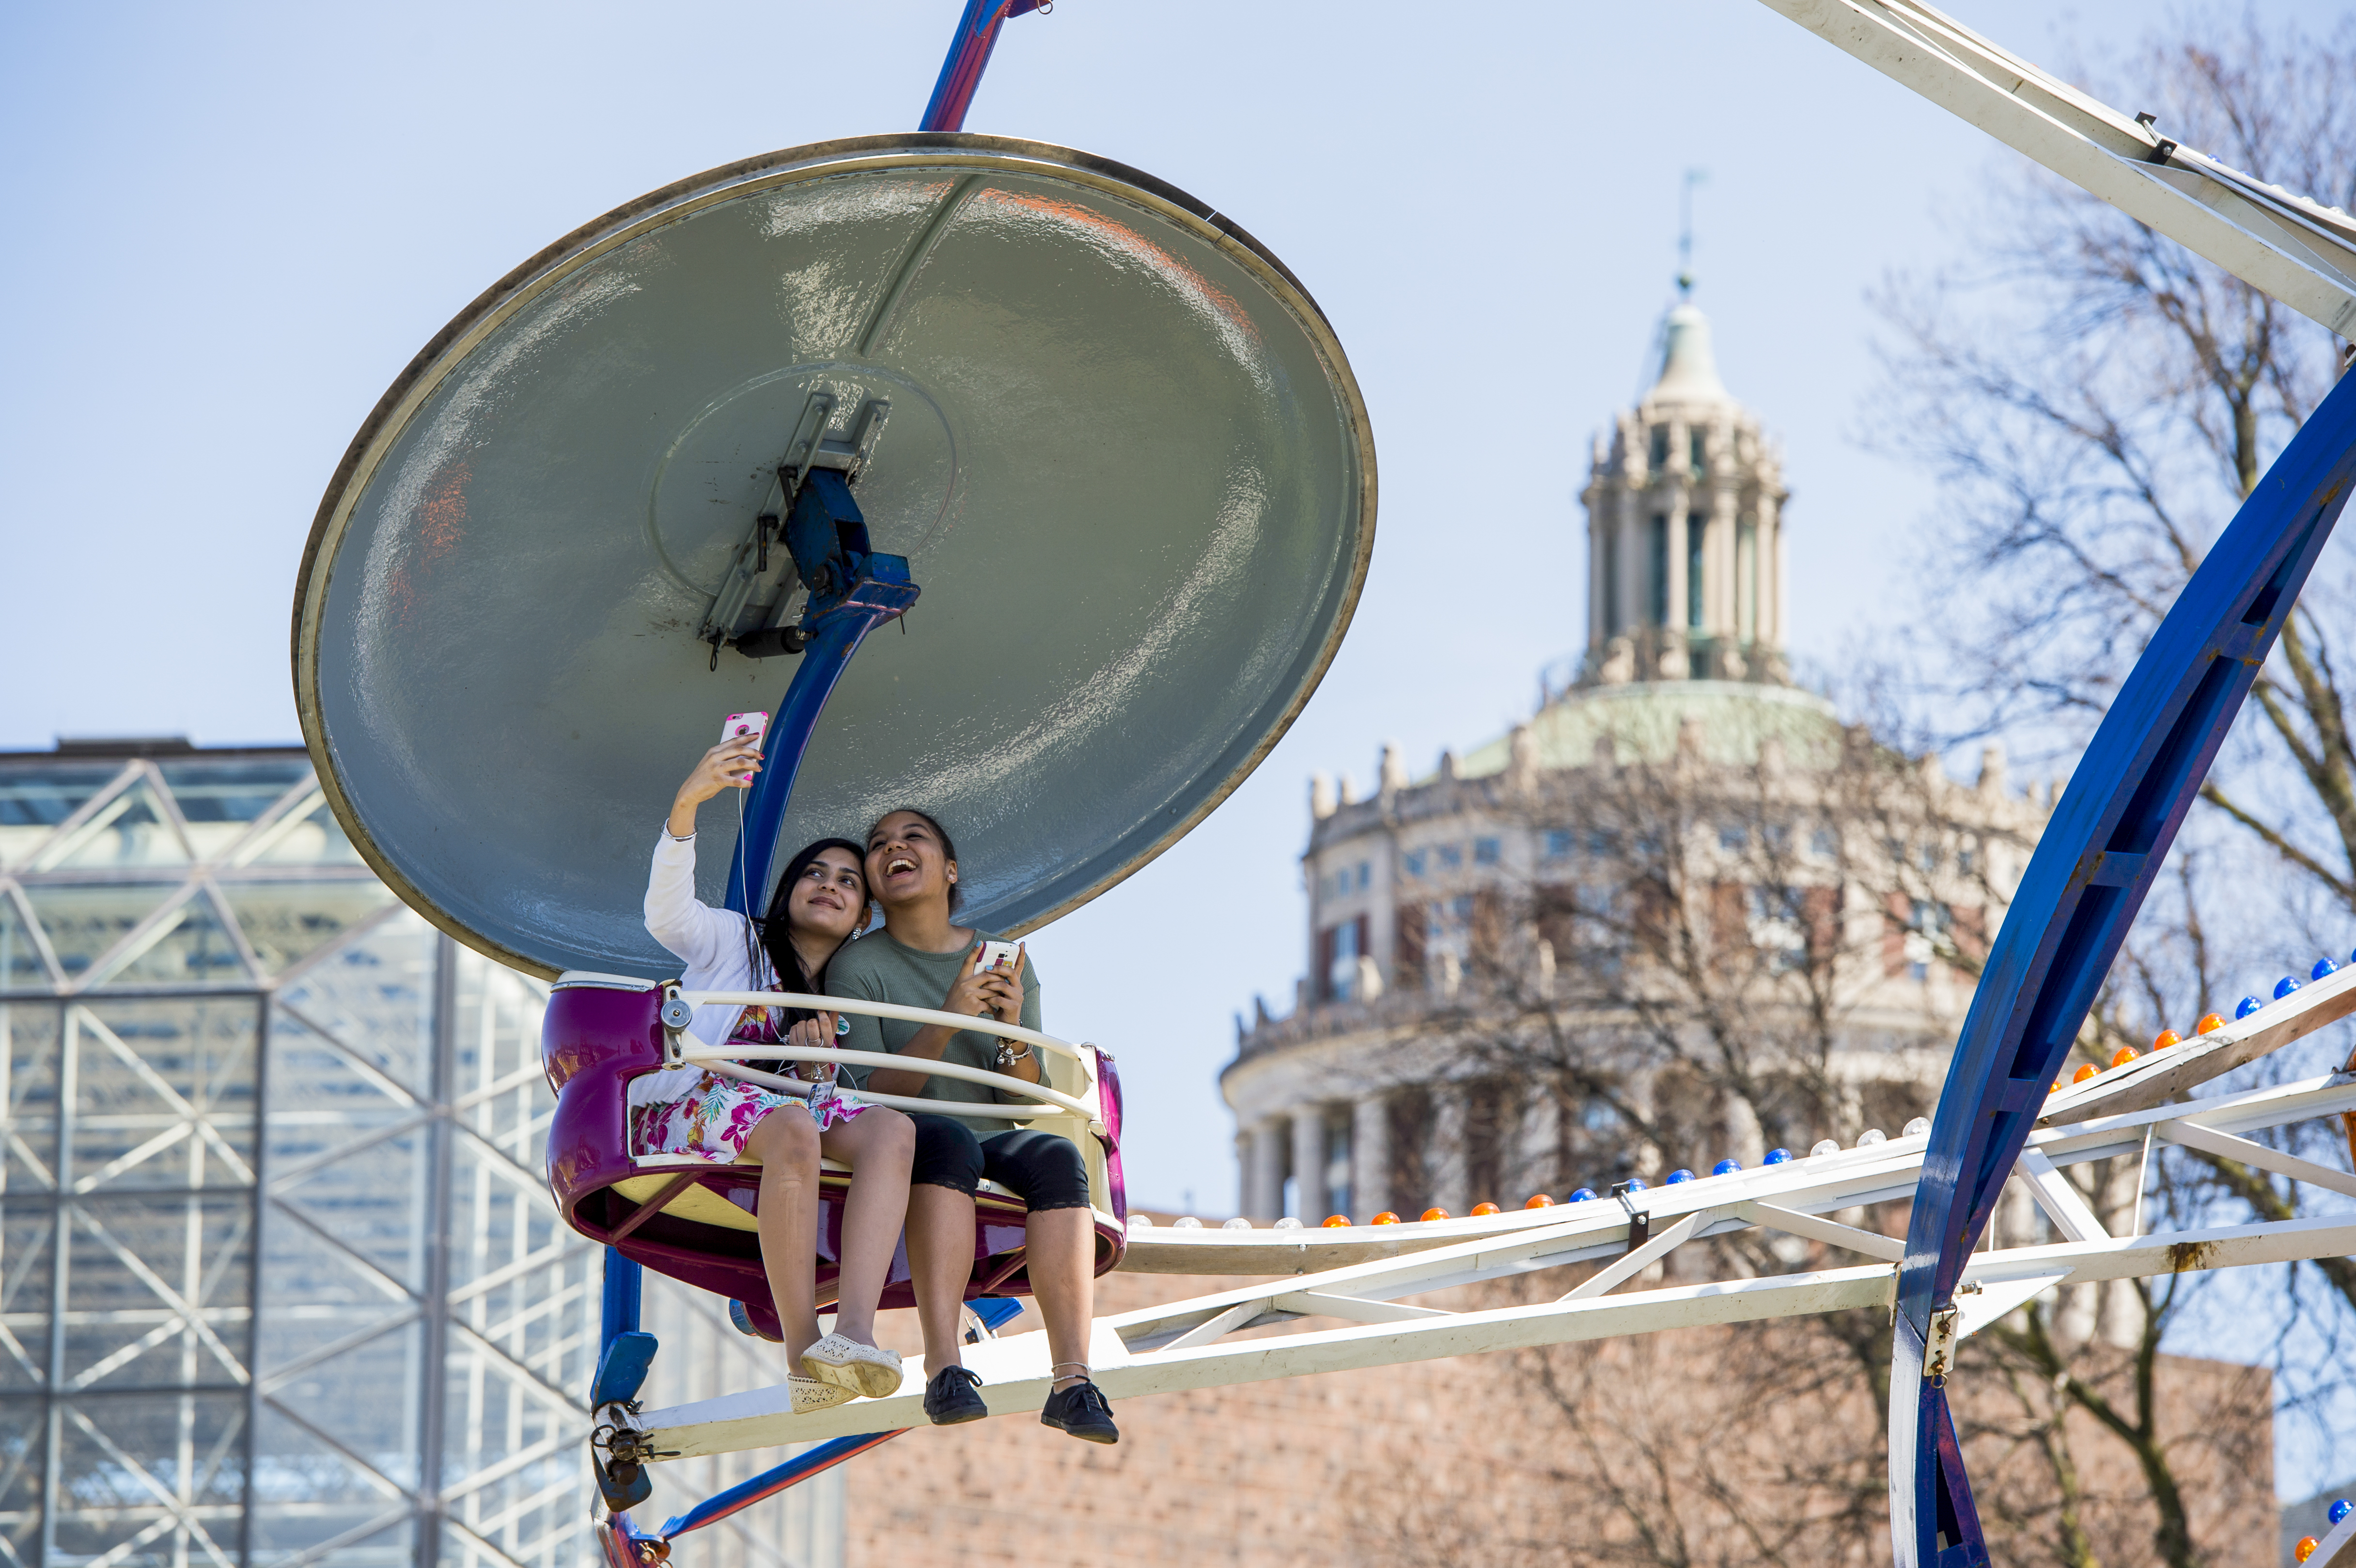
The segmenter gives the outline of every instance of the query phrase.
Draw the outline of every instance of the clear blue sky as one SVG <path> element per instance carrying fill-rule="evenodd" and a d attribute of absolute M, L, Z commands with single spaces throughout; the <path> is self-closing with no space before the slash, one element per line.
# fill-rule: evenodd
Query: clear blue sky
<path fill-rule="evenodd" d="M 969 126 L 1089 148 L 1155 173 L 1228 211 L 1292 266 L 1331 315 L 1365 390 L 1381 453 L 1382 507 L 1374 568 L 1350 640 L 1298 725 L 1255 776 L 1185 843 L 1111 894 L 1034 938 L 1053 1029 L 1117 1049 L 1130 1092 L 1134 1197 L 1217 1216 L 1235 1202 L 1232 1127 L 1214 1082 L 1255 991 L 1285 1008 L 1306 947 L 1299 864 L 1312 770 L 1371 779 L 1378 743 L 1397 738 L 1419 771 L 1527 713 L 1538 667 L 1583 643 L 1580 489 L 1590 437 L 1638 389 L 1673 272 L 1680 171 L 1704 165 L 1696 264 L 1725 380 L 1786 444 L 1796 651 L 1826 664 L 1867 626 L 1903 637 L 1906 555 L 1931 503 L 1922 476 L 1859 450 L 1849 436 L 1874 380 L 1865 292 L 1893 270 L 1930 272 L 1957 258 L 1987 184 L 2018 166 L 1976 133 L 1751 0 L 1213 5 L 1070 0 L 1010 25 Z M 381 6 L 15 5 L 0 13 L 0 176 L 14 238 L 0 254 L 0 441 L 6 597 L 0 621 L 0 747 L 46 747 L 56 734 L 188 733 L 203 743 L 296 740 L 285 644 L 296 559 L 321 490 L 359 420 L 415 349 L 488 283 L 552 238 L 654 186 L 766 148 L 914 125 L 930 88 L 957 2 L 642 5 L 473 3 Z M 2104 54 L 2164 19 L 2118 0 L 2072 9 L 2000 0 L 1958 7 L 1965 20 L 2051 67 Z M 1478 602 L 1441 587 L 1440 559 L 1485 562 Z M 1178 933 L 1215 960 L 1183 968 L 1168 957 Z"/>

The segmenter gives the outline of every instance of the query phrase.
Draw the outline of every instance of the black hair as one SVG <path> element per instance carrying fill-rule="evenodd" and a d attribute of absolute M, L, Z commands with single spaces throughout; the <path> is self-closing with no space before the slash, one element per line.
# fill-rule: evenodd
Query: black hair
<path fill-rule="evenodd" d="M 945 863 L 955 862 L 958 858 L 953 842 L 948 833 L 933 816 L 920 808 L 904 805 L 893 808 L 880 815 L 869 830 L 871 839 L 884 819 L 893 815 L 905 814 L 916 816 L 930 827 L 941 844 Z M 948 907 L 953 913 L 958 901 L 961 889 L 953 881 L 948 884 Z"/>
<path fill-rule="evenodd" d="M 838 837 L 816 840 L 797 852 L 788 861 L 776 886 L 765 919 L 748 923 L 749 932 L 756 935 L 781 986 L 797 993 L 823 995 L 827 965 L 822 965 L 815 976 L 807 971 L 790 940 L 789 903 L 793 889 L 806 870 L 824 851 L 833 848 L 848 852 L 859 868 L 862 886 L 862 925 L 866 922 L 864 853 L 859 845 Z M 748 951 L 748 965 L 756 978 L 759 966 Z M 811 1015 L 803 1009 L 795 1009 L 793 1021 Z"/>

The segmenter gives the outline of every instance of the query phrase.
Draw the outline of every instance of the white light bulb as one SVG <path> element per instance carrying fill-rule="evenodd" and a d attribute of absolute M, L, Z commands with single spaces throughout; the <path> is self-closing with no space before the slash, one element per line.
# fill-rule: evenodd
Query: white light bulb
<path fill-rule="evenodd" d="M 1190 1215 L 1180 1218 L 1173 1222 L 1173 1229 L 1197 1230 L 1204 1228 L 1201 1220 Z"/>
<path fill-rule="evenodd" d="M 1918 1116 L 1906 1122 L 1902 1135 L 1909 1137 L 1926 1135 L 1931 1131 L 1932 1124 L 1928 1118 Z"/>
<path fill-rule="evenodd" d="M 1839 1147 L 1836 1140 L 1825 1139 L 1818 1142 L 1810 1148 L 1810 1157 L 1815 1157 L 1839 1152 Z"/>
<path fill-rule="evenodd" d="M 1248 1218 L 1235 1217 L 1225 1221 L 1221 1228 L 1227 1231 L 1247 1231 L 1252 1229 L 1252 1223 Z"/>
<path fill-rule="evenodd" d="M 1279 1230 L 1295 1230 L 1302 1228 L 1303 1222 L 1299 1218 L 1288 1216 L 1275 1221 L 1273 1228 Z"/>
<path fill-rule="evenodd" d="M 1880 1144 L 1887 1141 L 1886 1135 L 1879 1129 L 1869 1129 L 1859 1136 L 1857 1147 L 1861 1147 Z"/>
<path fill-rule="evenodd" d="M 1127 1218 L 1127 1228 L 1132 1232 L 1150 1230 L 1154 1227 L 1151 1217 L 1141 1213 L 1133 1213 Z"/>

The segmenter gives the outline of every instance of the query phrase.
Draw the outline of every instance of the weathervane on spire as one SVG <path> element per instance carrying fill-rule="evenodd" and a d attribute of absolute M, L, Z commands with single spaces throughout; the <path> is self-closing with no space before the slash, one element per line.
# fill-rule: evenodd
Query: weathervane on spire
<path fill-rule="evenodd" d="M 1681 303 L 1689 299 L 1695 280 L 1691 266 L 1693 238 L 1692 205 L 1695 187 L 1706 183 L 1708 176 L 1707 168 L 1688 167 L 1684 172 L 1680 200 L 1681 215 L 1680 236 L 1678 244 L 1680 263 L 1676 280 Z"/>

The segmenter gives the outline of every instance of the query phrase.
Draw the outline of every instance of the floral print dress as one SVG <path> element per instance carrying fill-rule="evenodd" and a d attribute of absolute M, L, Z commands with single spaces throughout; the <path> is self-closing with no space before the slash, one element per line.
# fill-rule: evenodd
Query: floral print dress
<path fill-rule="evenodd" d="M 852 1092 L 838 1087 L 834 1062 L 811 1065 L 819 1075 L 808 1100 L 694 1067 L 674 1069 L 635 1083 L 627 1112 L 631 1153 L 638 1157 L 690 1157 L 720 1164 L 736 1163 L 753 1129 L 770 1113 L 789 1105 L 811 1115 L 821 1133 L 869 1108 Z M 746 1007 L 730 1034 L 731 1043 L 775 1045 L 785 1042 L 769 1008 Z M 745 1064 L 765 1072 L 780 1072 L 780 1063 L 766 1060 Z M 641 1098 L 638 1084 L 659 1091 L 660 1097 Z M 787 1065 L 783 1072 L 799 1080 L 798 1068 Z"/>

